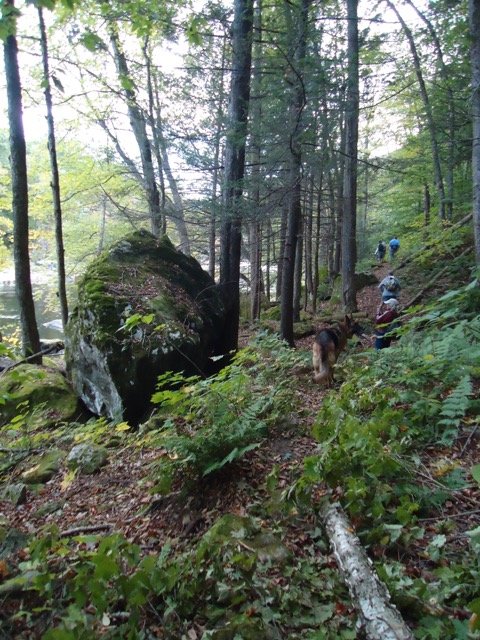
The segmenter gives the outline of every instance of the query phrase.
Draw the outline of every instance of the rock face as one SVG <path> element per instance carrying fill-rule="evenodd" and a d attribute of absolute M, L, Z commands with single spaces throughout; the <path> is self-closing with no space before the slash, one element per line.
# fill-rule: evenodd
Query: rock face
<path fill-rule="evenodd" d="M 215 355 L 217 339 L 223 329 L 225 310 L 218 291 L 213 281 L 196 260 L 177 251 L 167 237 L 157 238 L 146 231 L 138 231 L 115 243 L 89 267 L 78 287 L 78 305 L 70 319 L 65 331 L 65 358 L 67 371 L 75 389 L 90 411 L 117 421 L 124 419 L 135 424 L 144 416 L 155 388 L 158 375 L 170 371 L 196 374 L 207 369 L 210 356 Z"/>

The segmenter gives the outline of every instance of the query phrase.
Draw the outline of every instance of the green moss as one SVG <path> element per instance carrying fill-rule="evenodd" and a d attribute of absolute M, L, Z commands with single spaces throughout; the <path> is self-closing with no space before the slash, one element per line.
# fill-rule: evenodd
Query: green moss
<path fill-rule="evenodd" d="M 24 415 L 27 425 L 32 427 L 41 426 L 47 428 L 52 427 L 58 423 L 68 421 L 74 417 L 78 409 L 78 400 L 76 395 L 68 382 L 59 371 L 27 364 L 23 364 L 4 373 L 0 379 L 0 396 L 6 400 L 2 408 L 3 423 L 7 423 L 20 414 Z"/>
<path fill-rule="evenodd" d="M 273 320 L 278 321 L 280 320 L 281 312 L 280 305 L 275 305 L 266 310 L 262 312 L 261 317 L 262 320 Z"/>

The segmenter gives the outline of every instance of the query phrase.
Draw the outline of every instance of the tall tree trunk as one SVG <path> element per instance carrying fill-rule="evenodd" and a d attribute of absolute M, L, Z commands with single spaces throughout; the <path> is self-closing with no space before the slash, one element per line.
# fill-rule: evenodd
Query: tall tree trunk
<path fill-rule="evenodd" d="M 448 155 L 449 159 L 446 183 L 445 212 L 447 220 L 452 220 L 453 216 L 454 180 L 454 155 L 456 142 L 455 129 L 456 115 L 455 96 L 449 78 L 449 74 L 445 62 L 441 44 L 434 27 L 430 20 L 417 8 L 411 0 L 406 0 L 407 5 L 411 6 L 420 18 L 426 25 L 429 31 L 437 53 L 437 58 L 441 77 L 445 84 L 448 106 L 448 116 L 447 114 L 449 135 L 448 148 Z"/>
<path fill-rule="evenodd" d="M 415 70 L 418 82 L 427 120 L 427 124 L 430 137 L 435 178 L 439 199 L 439 216 L 442 221 L 446 219 L 445 206 L 445 192 L 439 153 L 436 129 L 429 97 L 423 76 L 419 57 L 413 36 L 411 31 L 396 8 L 390 0 L 384 0 L 387 4 L 394 12 L 402 27 L 409 44 L 412 55 Z"/>
<path fill-rule="evenodd" d="M 282 275 L 280 335 L 289 345 L 294 346 L 293 324 L 294 320 L 294 291 L 296 256 L 297 243 L 302 211 L 301 204 L 302 160 L 301 135 L 302 129 L 302 116 L 306 103 L 305 88 L 303 82 L 303 65 L 306 53 L 306 47 L 309 0 L 302 0 L 299 10 L 296 38 L 294 45 L 289 82 L 291 83 L 290 124 L 291 130 L 289 148 L 290 146 L 288 192 L 288 208 L 287 229 L 283 262 Z M 286 11 L 290 11 L 290 3 Z"/>
<path fill-rule="evenodd" d="M 262 289 L 262 273 L 261 268 L 262 246 L 262 230 L 261 223 L 253 220 L 250 224 L 250 253 L 251 275 L 251 299 L 250 303 L 251 319 L 253 321 L 259 318 L 261 313 Z"/>
<path fill-rule="evenodd" d="M 8 116 L 10 135 L 10 158 L 12 185 L 12 204 L 14 231 L 14 260 L 16 292 L 19 304 L 22 347 L 25 355 L 40 353 L 40 339 L 36 320 L 31 279 L 29 251 L 28 181 L 27 176 L 26 147 L 23 122 L 22 95 L 18 59 L 18 49 L 15 31 L 14 4 L 13 0 L 4 0 L 2 8 L 2 18 L 7 24 L 11 24 L 11 30 L 4 43 L 4 56 L 8 106 Z M 35 363 L 41 364 L 41 356 L 37 356 Z"/>
<path fill-rule="evenodd" d="M 42 7 L 38 7 L 38 11 L 44 80 L 43 80 L 47 115 L 48 137 L 48 145 L 51 173 L 51 183 L 55 229 L 57 261 L 57 283 L 62 323 L 64 329 L 68 321 L 68 306 L 66 286 L 65 259 L 65 252 L 63 238 L 62 213 L 60 190 L 60 184 L 56 146 L 56 142 L 49 68 L 48 45 Z"/>
<path fill-rule="evenodd" d="M 265 292 L 267 301 L 270 305 L 271 299 L 271 265 L 272 261 L 271 259 L 272 235 L 272 227 L 270 217 L 267 220 L 267 230 L 266 247 L 265 278 Z"/>
<path fill-rule="evenodd" d="M 302 232 L 302 219 L 300 222 L 297 237 L 297 243 L 295 259 L 294 291 L 293 300 L 293 318 L 294 322 L 298 322 L 300 319 L 301 299 L 302 279 L 303 250 L 304 244 L 304 236 Z"/>
<path fill-rule="evenodd" d="M 250 223 L 250 257 L 251 277 L 250 302 L 251 320 L 253 321 L 259 318 L 261 313 L 262 289 L 263 280 L 262 275 L 262 225 L 260 221 L 260 192 L 261 176 L 260 167 L 261 163 L 262 115 L 262 101 L 258 99 L 253 99 L 251 119 L 255 124 L 251 133 L 251 186 L 252 192 L 250 198 L 252 205 L 252 219 Z M 254 12 L 254 32 L 256 36 L 256 41 L 254 45 L 253 57 L 254 61 L 262 61 L 262 0 L 258 0 Z M 254 62 L 252 73 L 252 93 L 254 98 L 262 95 L 262 80 L 261 65 Z"/>
<path fill-rule="evenodd" d="M 303 236 L 304 240 L 305 268 L 305 307 L 307 308 L 313 303 L 314 297 L 313 270 L 313 214 L 314 192 L 314 176 L 311 174 L 308 181 L 308 191 L 306 200 L 304 232 Z"/>
<path fill-rule="evenodd" d="M 317 309 L 317 297 L 319 282 L 319 266 L 320 262 L 321 240 L 322 210 L 322 198 L 323 172 L 320 176 L 319 183 L 316 206 L 315 227 L 315 245 L 313 261 L 313 288 L 312 286 L 313 293 L 312 310 L 314 314 Z"/>
<path fill-rule="evenodd" d="M 97 248 L 97 256 L 99 256 L 104 249 L 105 233 L 106 226 L 107 208 L 107 195 L 104 193 L 101 199 L 102 206 L 100 226 L 98 241 Z"/>
<path fill-rule="evenodd" d="M 227 353 L 238 348 L 238 339 L 240 304 L 240 294 L 239 290 L 241 247 L 241 204 L 245 163 L 246 141 L 250 91 L 253 13 L 253 0 L 235 0 L 234 5 L 233 38 L 232 42 L 233 52 L 228 128 L 225 152 L 225 165 L 223 203 L 223 217 L 221 229 L 220 285 L 226 308 L 226 322 L 222 337 L 221 352 Z"/>
<path fill-rule="evenodd" d="M 342 239 L 343 217 L 344 210 L 343 203 L 344 183 L 343 185 L 345 171 L 344 167 L 345 163 L 343 161 L 336 174 L 337 184 L 336 189 L 331 191 L 332 207 L 331 211 L 332 219 L 333 242 L 332 249 L 332 262 L 329 271 L 331 281 L 335 280 L 342 270 Z"/>
<path fill-rule="evenodd" d="M 223 73 L 222 75 L 219 88 L 218 103 L 215 120 L 215 135 L 212 182 L 211 191 L 211 204 L 209 226 L 209 273 L 214 280 L 216 276 L 216 246 L 218 199 L 220 162 L 221 152 L 221 138 L 224 119 L 224 110 L 223 106 L 225 94 Z M 222 49 L 221 68 L 225 69 L 226 49 L 226 40 L 224 37 Z"/>
<path fill-rule="evenodd" d="M 480 267 L 480 0 L 469 0 L 469 13 L 471 37 L 472 92 L 473 139 L 472 152 L 473 178 L 473 220 L 475 243 L 476 264 Z"/>
<path fill-rule="evenodd" d="M 191 255 L 190 241 L 185 220 L 185 211 L 184 202 L 171 168 L 167 145 L 164 134 L 163 119 L 161 111 L 157 78 L 155 75 L 154 79 L 154 93 L 155 115 L 153 126 L 154 136 L 154 143 L 156 151 L 159 155 L 159 160 L 168 183 L 172 196 L 174 208 L 172 218 L 179 236 L 180 248 L 185 255 Z"/>
<path fill-rule="evenodd" d="M 160 218 L 160 227 L 159 231 L 164 235 L 167 230 L 167 224 L 165 208 L 166 202 L 165 182 L 163 172 L 163 166 L 158 139 L 155 114 L 154 85 L 152 75 L 152 63 L 149 48 L 149 37 L 148 34 L 144 41 L 143 51 L 146 67 L 146 76 L 148 99 L 148 119 L 152 135 L 155 159 L 156 159 L 158 176 L 160 191 L 159 196 Z"/>
<path fill-rule="evenodd" d="M 359 98 L 359 49 L 358 26 L 358 0 L 347 0 L 348 40 L 348 71 L 346 109 L 346 134 L 344 188 L 344 202 L 342 226 L 342 278 L 343 300 L 346 312 L 353 312 L 357 310 L 356 295 L 354 283 L 356 256 L 356 221 L 358 130 Z"/>
<path fill-rule="evenodd" d="M 284 258 L 287 229 L 288 209 L 284 199 L 281 206 L 281 212 L 279 233 L 278 246 L 278 257 L 276 261 L 277 267 L 276 294 L 276 299 L 277 301 L 281 299 L 283 272 L 283 262 Z M 275 250 L 276 246 L 275 242 L 275 238 L 273 238 L 273 244 L 274 260 L 275 258 Z"/>
<path fill-rule="evenodd" d="M 185 215 L 183 199 L 178 188 L 177 183 L 172 171 L 169 158 L 166 142 L 163 133 L 162 118 L 158 110 L 156 120 L 157 140 L 160 147 L 161 156 L 163 164 L 163 169 L 172 195 L 174 207 L 173 218 L 177 231 L 179 235 L 180 247 L 183 253 L 190 255 L 191 251 L 189 238 L 185 220 Z"/>
<path fill-rule="evenodd" d="M 130 123 L 140 154 L 143 174 L 143 182 L 148 204 L 152 233 L 157 236 L 161 232 L 162 224 L 160 206 L 160 198 L 154 171 L 151 145 L 147 133 L 145 118 L 138 103 L 134 83 L 129 71 L 126 58 L 123 52 L 116 28 L 112 22 L 108 22 L 107 25 L 119 79 L 125 96 Z"/>
<path fill-rule="evenodd" d="M 431 203 L 429 185 L 425 183 L 424 188 L 424 226 L 427 227 L 430 223 L 430 219 Z"/>

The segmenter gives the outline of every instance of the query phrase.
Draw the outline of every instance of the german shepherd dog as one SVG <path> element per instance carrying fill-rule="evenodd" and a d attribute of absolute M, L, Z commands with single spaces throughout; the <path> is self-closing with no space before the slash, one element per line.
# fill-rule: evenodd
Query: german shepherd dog
<path fill-rule="evenodd" d="M 334 381 L 333 370 L 335 364 L 340 354 L 346 346 L 348 339 L 352 338 L 354 334 L 360 336 L 363 332 L 362 328 L 356 321 L 355 323 L 352 316 L 345 315 L 345 320 L 332 327 L 323 329 L 317 334 L 314 342 L 312 360 L 313 358 L 314 381 L 320 384 L 326 381 L 328 388 L 332 387 Z"/>

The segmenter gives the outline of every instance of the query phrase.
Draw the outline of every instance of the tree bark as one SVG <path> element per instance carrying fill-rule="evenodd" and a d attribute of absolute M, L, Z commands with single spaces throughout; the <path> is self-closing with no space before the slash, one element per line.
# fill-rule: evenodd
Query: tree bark
<path fill-rule="evenodd" d="M 309 0 L 302 0 L 299 10 L 296 39 L 292 47 L 292 57 L 287 81 L 291 86 L 292 95 L 289 108 L 290 114 L 290 147 L 288 191 L 288 203 L 287 226 L 282 270 L 280 335 L 289 345 L 294 346 L 293 324 L 294 320 L 294 304 L 296 253 L 302 213 L 301 200 L 302 166 L 302 158 L 301 135 L 303 129 L 302 120 L 303 111 L 306 105 L 306 96 L 303 81 L 303 67 L 306 51 Z M 288 13 L 293 5 L 288 4 L 285 8 Z"/>
<path fill-rule="evenodd" d="M 155 98 L 156 96 L 158 104 L 158 92 L 154 90 L 154 81 L 152 75 L 152 62 L 149 47 L 149 35 L 147 35 L 143 47 L 143 51 L 146 68 L 146 79 L 148 98 L 148 119 L 151 130 L 155 160 L 156 158 L 159 186 L 160 227 L 159 232 L 165 234 L 167 230 L 167 224 L 165 207 L 166 205 L 166 197 L 165 182 L 163 172 L 163 164 L 158 139 L 155 112 L 157 112 Z"/>
<path fill-rule="evenodd" d="M 240 304 L 239 282 L 240 278 L 241 238 L 241 223 L 242 219 L 241 206 L 245 161 L 247 127 L 250 95 L 250 83 L 252 44 L 253 4 L 252 0 L 235 0 L 234 7 L 233 36 L 233 53 L 229 113 L 229 127 L 226 144 L 223 201 L 223 218 L 221 230 L 220 275 L 220 287 L 226 308 L 226 321 L 220 349 L 223 353 L 228 353 L 238 348 L 238 339 Z"/>
<path fill-rule="evenodd" d="M 48 139 L 48 146 L 51 174 L 51 185 L 55 226 L 56 251 L 57 255 L 57 283 L 62 323 L 64 329 L 68 321 L 68 306 L 66 286 L 65 257 L 65 252 L 63 238 L 63 227 L 59 171 L 57 157 L 55 129 L 53 113 L 53 105 L 50 78 L 47 37 L 42 7 L 38 7 L 38 11 L 44 80 L 44 90 L 47 113 Z"/>
<path fill-rule="evenodd" d="M 330 541 L 337 563 L 347 585 L 356 609 L 360 628 L 364 631 L 369 640 L 413 640 L 414 636 L 403 620 L 397 609 L 390 601 L 390 596 L 385 585 L 378 577 L 358 538 L 352 531 L 352 525 L 347 519 L 339 503 L 325 505 L 321 508 L 320 515 L 322 522 Z"/>
<path fill-rule="evenodd" d="M 304 247 L 304 237 L 302 220 L 301 219 L 297 236 L 297 243 L 295 259 L 294 291 L 293 300 L 293 317 L 295 323 L 300 321 L 302 278 L 303 274 L 302 271 Z"/>
<path fill-rule="evenodd" d="M 358 0 L 347 0 L 348 38 L 348 68 L 346 122 L 345 171 L 344 180 L 344 202 L 342 226 L 342 283 L 344 307 L 347 312 L 356 311 L 357 306 L 354 282 L 356 255 L 357 170 L 359 102 L 359 48 L 358 25 Z"/>
<path fill-rule="evenodd" d="M 225 95 L 224 78 L 222 73 L 218 90 L 218 104 L 215 117 L 215 132 L 214 145 L 213 170 L 211 190 L 211 202 L 209 226 L 209 267 L 208 269 L 212 279 L 216 280 L 216 244 L 219 180 L 221 149 L 221 138 L 225 114 L 223 105 Z M 226 47 L 226 40 L 224 37 L 222 49 L 221 68 L 225 69 Z"/>
<path fill-rule="evenodd" d="M 41 364 L 40 339 L 36 319 L 31 280 L 29 248 L 28 180 L 27 175 L 26 146 L 23 123 L 22 94 L 18 58 L 18 49 L 16 37 L 12 34 L 15 32 L 14 0 L 4 0 L 2 8 L 2 18 L 13 26 L 4 43 L 4 56 L 8 106 L 8 116 L 10 135 L 10 158 L 12 185 L 12 204 L 14 231 L 14 252 L 15 284 L 20 312 L 20 326 L 22 345 L 24 355 L 38 354 L 31 362 Z"/>
<path fill-rule="evenodd" d="M 315 295 L 314 291 L 313 264 L 313 254 L 314 256 L 313 241 L 314 236 L 313 229 L 314 190 L 314 177 L 310 174 L 308 182 L 307 206 L 305 207 L 304 240 L 305 290 L 305 309 L 313 307 Z"/>
<path fill-rule="evenodd" d="M 145 118 L 138 103 L 133 81 L 129 71 L 126 58 L 123 52 L 116 28 L 112 22 L 108 22 L 107 26 L 110 38 L 119 80 L 125 96 L 130 123 L 140 154 L 143 174 L 143 184 L 146 195 L 150 218 L 151 230 L 154 235 L 159 235 L 162 226 L 160 206 L 160 197 L 155 178 L 151 145 L 147 134 Z"/>

